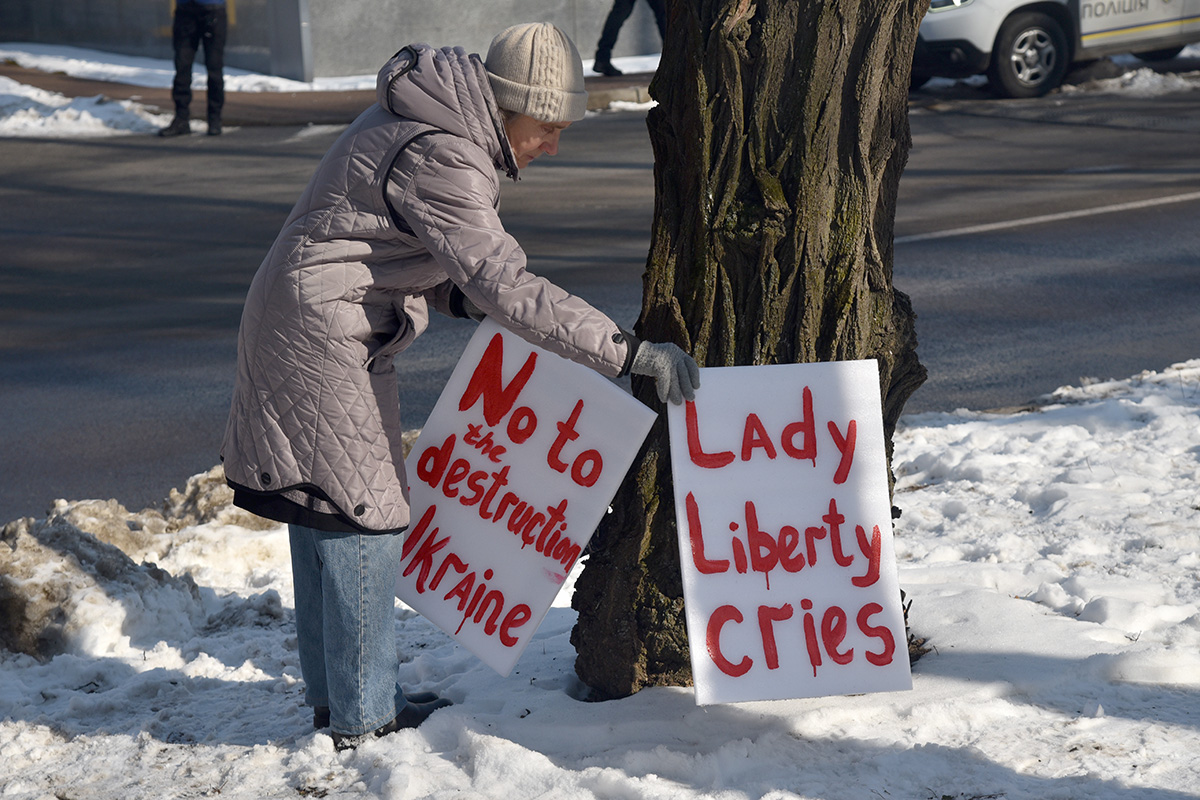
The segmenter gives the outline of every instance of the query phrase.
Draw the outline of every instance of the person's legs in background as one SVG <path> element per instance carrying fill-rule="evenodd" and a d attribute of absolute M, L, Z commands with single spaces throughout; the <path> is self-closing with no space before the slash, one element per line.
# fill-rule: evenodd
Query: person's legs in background
<path fill-rule="evenodd" d="M 665 39 L 667 27 L 666 20 L 665 0 L 647 0 L 654 14 L 656 23 L 661 39 L 665 45 Z"/>
<path fill-rule="evenodd" d="M 618 76 L 623 73 L 611 64 L 611 56 L 621 27 L 631 14 L 636 0 L 615 0 L 607 17 L 598 43 L 592 70 L 605 76 Z"/>
<path fill-rule="evenodd" d="M 192 98 L 192 68 L 201 37 L 201 20 L 197 12 L 198 7 L 194 4 L 181 4 L 176 6 L 172 27 L 175 74 L 172 87 L 172 96 L 175 112 L 172 122 L 165 128 L 159 131 L 159 136 L 174 136 L 190 134 L 190 105 Z"/>
<path fill-rule="evenodd" d="M 227 38 L 227 19 L 226 6 L 206 7 L 203 30 L 204 54 L 207 73 L 207 115 L 208 135 L 220 135 L 222 131 L 221 118 L 224 100 L 223 55 Z"/>

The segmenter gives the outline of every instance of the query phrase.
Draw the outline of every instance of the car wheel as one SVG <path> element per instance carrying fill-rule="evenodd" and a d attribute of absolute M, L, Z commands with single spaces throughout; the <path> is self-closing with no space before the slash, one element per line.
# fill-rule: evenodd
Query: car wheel
<path fill-rule="evenodd" d="M 1157 62 L 1166 61 L 1175 58 L 1183 50 L 1183 46 L 1167 48 L 1137 53 L 1133 54 L 1142 61 L 1151 62 Z"/>
<path fill-rule="evenodd" d="M 997 37 L 988 71 L 989 84 L 996 93 L 1006 97 L 1026 98 L 1044 95 L 1060 84 L 1067 70 L 1069 58 L 1067 40 L 1061 25 L 1053 17 L 1037 12 L 1026 12 L 1013 15 L 1002 25 Z"/>

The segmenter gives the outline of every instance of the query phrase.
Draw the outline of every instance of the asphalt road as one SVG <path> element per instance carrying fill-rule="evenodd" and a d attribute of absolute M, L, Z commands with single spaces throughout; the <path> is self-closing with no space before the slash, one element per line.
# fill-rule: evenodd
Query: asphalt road
<path fill-rule="evenodd" d="M 909 411 L 1020 406 L 1061 386 L 1093 379 L 1123 378 L 1200 356 L 1200 103 L 1195 95 L 1138 98 L 1120 95 L 1073 94 L 1028 101 L 961 100 L 929 103 L 911 114 L 914 144 L 902 183 L 896 223 L 895 285 L 911 295 L 918 318 L 919 355 L 929 370 L 929 380 L 905 407 Z"/>
<path fill-rule="evenodd" d="M 154 505 L 191 475 L 216 465 L 233 372 L 237 324 L 247 284 L 297 196 L 338 128 L 243 127 L 217 139 L 139 137 L 78 141 L 0 140 L 0 521 L 44 514 L 55 498 L 116 498 L 132 509 Z M 971 97 L 914 96 L 914 144 L 897 214 L 896 285 L 911 295 L 918 314 L 919 353 L 931 379 L 909 402 L 908 411 L 1018 406 L 1082 377 L 1119 378 L 1200 355 L 1200 197 L 1177 199 L 1200 191 L 1200 103 L 1187 94 L 1149 99 L 1070 95 L 1038 101 L 995 101 Z M 627 325 L 636 318 L 653 204 L 652 159 L 641 113 L 627 112 L 588 119 L 568 131 L 560 156 L 534 165 L 519 184 L 505 186 L 501 214 L 530 254 L 531 268 L 585 297 Z M 405 360 L 403 403 L 410 427 L 421 426 L 473 326 L 437 318 Z M 1096 212 L 1109 206 L 1136 202 L 1160 203 Z M 1067 211 L 1081 216 L 1042 219 Z"/>

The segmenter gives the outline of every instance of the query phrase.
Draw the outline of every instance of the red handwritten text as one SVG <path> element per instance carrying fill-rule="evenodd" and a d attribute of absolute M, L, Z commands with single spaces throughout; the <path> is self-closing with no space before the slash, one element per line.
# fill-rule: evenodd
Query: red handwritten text
<path fill-rule="evenodd" d="M 406 538 L 402 548 L 402 576 L 406 578 L 416 573 L 414 583 L 417 592 L 437 591 L 452 570 L 451 578 L 462 576 L 442 599 L 455 602 L 459 611 L 463 613 L 456 635 L 468 621 L 481 625 L 486 636 L 496 636 L 505 647 L 514 647 L 520 639 L 513 632 L 527 623 L 532 617 L 532 611 L 527 604 L 517 604 L 506 610 L 507 601 L 502 591 L 488 586 L 486 582 L 493 578 L 492 569 L 485 569 L 481 575 L 453 551 L 447 549 L 451 536 L 438 537 L 440 528 L 430 525 L 436 513 L 436 505 L 430 505 L 414 528 Z"/>
<path fill-rule="evenodd" d="M 761 653 L 768 670 L 780 669 L 777 636 L 802 637 L 814 678 L 824 662 L 823 655 L 838 665 L 848 665 L 855 657 L 855 648 L 845 646 L 849 628 L 847 612 L 838 606 L 829 606 L 820 617 L 819 633 L 813 602 L 805 597 L 799 603 L 802 612 L 799 626 L 791 622 L 796 614 L 791 602 L 776 606 L 759 605 L 756 614 Z M 718 669 L 732 677 L 740 677 L 750 671 L 756 661 L 748 654 L 742 654 L 736 664 L 723 648 L 721 642 L 724 629 L 729 624 L 741 625 L 745 622 L 743 613 L 734 605 L 722 605 L 711 614 L 706 629 L 706 646 L 709 656 Z M 879 651 L 865 650 L 863 655 L 867 662 L 876 666 L 891 664 L 896 652 L 896 640 L 889 628 L 871 624 L 871 617 L 883 611 L 883 606 L 872 602 L 861 607 L 854 617 L 857 630 L 866 638 L 878 640 L 880 647 Z"/>
<path fill-rule="evenodd" d="M 747 414 L 742 430 L 740 460 L 746 463 L 760 454 L 771 460 L 777 459 L 780 451 L 795 460 L 810 460 L 816 466 L 818 444 L 811 389 L 804 387 L 801 398 L 801 419 L 784 426 L 778 437 L 778 448 L 764 424 L 756 413 Z M 697 466 L 707 469 L 719 469 L 729 465 L 740 458 L 731 450 L 707 452 L 701 441 L 699 416 L 694 402 L 688 401 L 685 407 L 685 421 L 689 459 Z M 855 420 L 849 420 L 845 434 L 831 419 L 826 426 L 840 457 L 833 481 L 840 485 L 847 480 L 853 462 L 857 425 Z"/>

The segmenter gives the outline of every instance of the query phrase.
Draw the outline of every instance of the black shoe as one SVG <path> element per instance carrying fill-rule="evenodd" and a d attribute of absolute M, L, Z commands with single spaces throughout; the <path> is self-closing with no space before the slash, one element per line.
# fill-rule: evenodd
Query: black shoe
<path fill-rule="evenodd" d="M 161 137 L 171 137 L 190 134 L 191 130 L 188 118 L 177 115 L 167 127 L 160 130 L 157 135 Z"/>
<path fill-rule="evenodd" d="M 623 75 L 623 72 L 614 66 L 609 60 L 596 58 L 592 67 L 593 71 L 605 76 L 614 77 Z"/>
<path fill-rule="evenodd" d="M 405 692 L 404 697 L 409 703 L 426 704 L 434 702 L 440 699 L 439 695 L 433 692 L 425 691 L 412 693 Z"/>
<path fill-rule="evenodd" d="M 313 712 L 313 724 L 314 730 L 321 730 L 330 727 L 330 708 L 327 706 L 315 706 Z M 422 704 L 428 704 L 440 700 L 439 696 L 435 692 L 424 691 L 426 692 L 404 693 L 404 696 L 408 703 Z"/>
<path fill-rule="evenodd" d="M 221 119 L 209 117 L 208 122 L 207 135 L 212 136 L 216 136 L 221 135 L 222 131 Z"/>
<path fill-rule="evenodd" d="M 401 712 L 389 723 L 368 733 L 358 735 L 344 734 L 334 731 L 330 733 L 336 750 L 341 751 L 354 748 L 373 737 L 382 737 L 398 730 L 416 728 L 438 709 L 452 705 L 451 701 L 440 698 L 430 703 L 417 703 L 409 702 Z"/>

